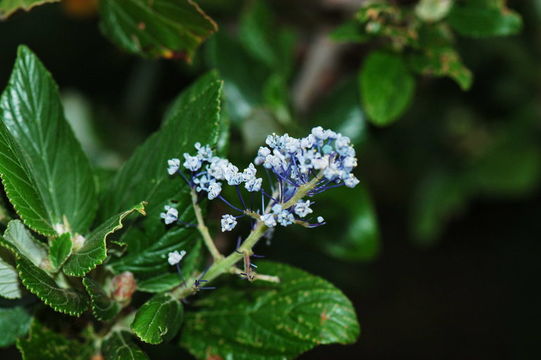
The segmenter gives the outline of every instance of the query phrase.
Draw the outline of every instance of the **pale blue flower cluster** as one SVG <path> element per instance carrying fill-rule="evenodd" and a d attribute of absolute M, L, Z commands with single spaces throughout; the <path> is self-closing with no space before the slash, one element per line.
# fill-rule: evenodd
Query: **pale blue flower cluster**
<path fill-rule="evenodd" d="M 302 186 L 312 182 L 313 187 L 306 193 L 306 197 L 311 197 L 328 189 L 340 186 L 355 187 L 360 181 L 351 173 L 357 165 L 356 154 L 349 138 L 331 130 L 326 130 L 321 127 L 316 127 L 304 138 L 295 138 L 286 134 L 281 136 L 274 134 L 267 137 L 265 146 L 259 148 L 255 161 L 242 171 L 226 159 L 216 156 L 208 145 L 195 144 L 197 153 L 193 155 L 187 153 L 183 154 L 184 162 L 179 159 L 168 159 L 168 174 L 179 173 L 196 192 L 205 193 L 209 200 L 219 198 L 239 214 L 237 216 L 226 214 L 221 219 L 221 231 L 232 231 L 237 224 L 237 219 L 249 215 L 257 218 L 270 228 L 300 223 L 311 228 L 324 224 L 324 219 L 320 216 L 313 222 L 309 218 L 313 212 L 311 207 L 315 202 L 305 199 L 299 199 L 293 206 L 284 207 Z M 222 189 L 226 185 L 235 186 L 239 204 L 235 205 L 222 196 Z M 260 207 L 253 208 L 252 201 L 249 208 L 243 196 L 243 191 L 260 194 L 261 200 Z M 179 219 L 175 208 L 167 207 L 161 215 L 167 225 Z M 262 166 L 269 176 L 269 181 L 265 183 L 267 190 L 264 189 L 262 177 L 258 177 L 255 165 Z"/>

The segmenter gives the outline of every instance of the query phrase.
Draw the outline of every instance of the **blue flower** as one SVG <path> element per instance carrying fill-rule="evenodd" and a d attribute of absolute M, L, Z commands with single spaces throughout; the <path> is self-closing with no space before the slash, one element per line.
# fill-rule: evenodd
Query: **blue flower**
<path fill-rule="evenodd" d="M 237 221 L 235 217 L 231 215 L 227 214 L 225 215 L 223 215 L 221 221 L 221 226 L 222 232 L 234 230 L 232 229 L 237 225 Z"/>
<path fill-rule="evenodd" d="M 183 258 L 186 254 L 186 251 L 184 250 L 179 251 L 169 252 L 168 255 L 168 263 L 173 266 L 178 264 Z"/>
<path fill-rule="evenodd" d="M 298 222 L 309 227 L 315 227 L 326 223 L 322 217 L 317 217 L 317 224 L 308 224 L 306 220 L 296 221 L 307 217 L 314 212 L 311 207 L 315 203 L 308 199 L 299 199 L 292 205 L 290 199 L 296 195 L 301 187 L 310 184 L 310 188 L 303 187 L 304 197 L 310 198 L 324 191 L 340 186 L 355 187 L 360 182 L 353 174 L 357 161 L 356 154 L 349 138 L 331 130 L 315 127 L 305 138 L 295 138 L 287 134 L 281 135 L 271 134 L 266 139 L 266 146 L 260 147 L 254 160 L 247 168 L 241 171 L 227 159 L 216 156 L 208 145 L 194 144 L 197 151 L 196 155 L 184 154 L 185 161 L 183 165 L 189 172 L 188 176 L 179 171 L 180 162 L 177 158 L 168 161 L 168 170 L 170 174 L 179 173 L 195 191 L 207 193 L 208 199 L 219 199 L 240 214 L 236 217 L 232 215 L 224 215 L 221 221 L 222 231 L 230 231 L 237 225 L 237 218 L 247 215 L 257 218 L 271 229 L 278 224 L 285 226 Z M 238 201 L 231 201 L 224 198 L 222 192 L 224 184 L 234 186 Z M 269 182 L 264 184 L 263 179 L 257 177 L 257 166 L 262 166 L 269 175 Z M 167 224 L 176 221 L 174 210 L 161 214 Z M 253 208 L 254 193 L 260 193 L 261 201 L 257 201 L 258 206 Z M 243 192 L 252 193 L 249 203 L 243 199 Z"/>
<path fill-rule="evenodd" d="M 162 212 L 160 215 L 161 218 L 164 219 L 165 224 L 169 225 L 170 224 L 177 221 L 178 219 L 178 210 L 168 205 L 166 205 L 165 207 L 164 205 L 165 212 Z"/>
<path fill-rule="evenodd" d="M 180 160 L 177 158 L 172 158 L 174 159 L 170 159 L 167 161 L 168 167 L 167 172 L 171 175 L 175 174 L 179 169 L 180 167 Z"/>

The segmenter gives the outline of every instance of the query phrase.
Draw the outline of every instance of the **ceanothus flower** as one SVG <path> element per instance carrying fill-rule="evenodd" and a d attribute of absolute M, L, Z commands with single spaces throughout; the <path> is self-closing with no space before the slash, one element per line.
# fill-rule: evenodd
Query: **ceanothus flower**
<path fill-rule="evenodd" d="M 221 220 L 222 231 L 232 231 L 240 217 L 248 216 L 263 222 L 269 229 L 279 225 L 286 226 L 297 223 L 307 227 L 314 227 L 325 224 L 325 220 L 320 216 L 316 216 L 317 222 L 312 224 L 308 217 L 314 213 L 312 197 L 331 188 L 342 186 L 355 187 L 360 182 L 353 174 L 357 161 L 355 150 L 349 138 L 331 130 L 315 127 L 306 137 L 296 138 L 286 134 L 282 135 L 272 134 L 266 137 L 266 146 L 260 147 L 254 160 L 242 171 L 227 159 L 216 156 L 209 145 L 195 144 L 196 153 L 192 155 L 188 153 L 183 154 L 185 161 L 183 165 L 187 172 L 179 171 L 180 162 L 177 158 L 168 161 L 168 170 L 170 174 L 179 173 L 197 193 L 206 193 L 208 199 L 219 199 L 239 214 L 233 215 L 224 215 Z M 167 209 L 161 216 L 167 224 L 178 220 L 178 211 Z M 261 166 L 268 175 L 268 182 L 257 177 L 257 166 Z M 234 192 L 224 192 L 223 186 L 234 186 Z M 238 199 L 225 199 L 224 194 L 235 194 Z M 302 188 L 302 199 L 298 194 Z M 246 192 L 250 196 L 245 200 Z"/>
<path fill-rule="evenodd" d="M 180 166 L 180 160 L 177 158 L 172 158 L 167 161 L 168 167 L 167 171 L 169 175 L 173 175 L 174 174 L 179 170 Z"/>
<path fill-rule="evenodd" d="M 175 208 L 168 205 L 167 204 L 164 208 L 165 212 L 162 212 L 160 215 L 161 218 L 164 219 L 165 224 L 169 225 L 170 224 L 177 221 L 178 219 L 178 210 Z"/>
<path fill-rule="evenodd" d="M 177 251 L 169 252 L 168 255 L 168 263 L 172 266 L 177 265 L 183 259 L 186 254 L 186 251 L 184 250 L 179 251 L 181 252 Z"/>
<path fill-rule="evenodd" d="M 232 229 L 237 225 L 237 221 L 235 217 L 231 215 L 227 214 L 225 215 L 223 215 L 221 221 L 221 226 L 222 232 L 234 230 Z"/>
<path fill-rule="evenodd" d="M 275 217 L 275 215 L 271 213 L 269 213 L 261 216 L 261 221 L 263 221 L 266 226 L 270 228 L 275 227 L 277 224 Z"/>
<path fill-rule="evenodd" d="M 299 200 L 295 205 L 295 206 L 294 210 L 297 215 L 302 218 L 313 212 L 314 211 L 310 208 L 311 202 L 310 200 L 302 201 L 304 200 Z"/>
<path fill-rule="evenodd" d="M 184 168 L 185 168 L 191 171 L 196 171 L 201 167 L 202 163 L 199 157 L 195 156 L 190 156 L 189 154 L 185 153 L 183 155 L 185 159 L 185 161 L 183 164 Z"/>

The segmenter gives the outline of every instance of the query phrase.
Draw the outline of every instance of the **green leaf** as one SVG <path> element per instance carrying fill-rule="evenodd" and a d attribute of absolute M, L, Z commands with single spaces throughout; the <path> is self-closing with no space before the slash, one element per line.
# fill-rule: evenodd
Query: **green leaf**
<path fill-rule="evenodd" d="M 214 71 L 200 79 L 177 98 L 169 111 L 162 127 L 142 144 L 122 167 L 112 181 L 106 194 L 102 218 L 106 218 L 119 211 L 141 201 L 148 201 L 145 211 L 149 214 L 145 220 L 147 228 L 152 228 L 150 232 L 164 227 L 159 215 L 163 211 L 163 207 L 174 200 L 188 199 L 189 193 L 186 184 L 178 177 L 169 176 L 167 172 L 167 160 L 173 158 L 181 158 L 184 152 L 195 152 L 194 145 L 197 142 L 214 146 L 218 139 L 220 124 L 220 107 L 222 84 Z"/>
<path fill-rule="evenodd" d="M 24 286 L 31 292 L 40 298 L 44 303 L 48 305 L 56 311 L 76 316 L 81 315 L 88 307 L 88 297 L 83 293 L 71 288 L 66 288 L 59 285 L 43 270 L 35 266 L 24 257 L 17 258 L 17 268 L 21 280 Z"/>
<path fill-rule="evenodd" d="M 141 214 L 145 215 L 145 205 L 143 202 L 128 210 L 111 217 L 88 235 L 83 244 L 79 249 L 74 249 L 73 253 L 66 262 L 63 268 L 64 273 L 71 276 L 83 276 L 105 260 L 107 256 L 107 237 L 123 227 L 123 221 L 127 216 L 136 211 Z"/>
<path fill-rule="evenodd" d="M 361 70 L 360 77 L 360 85 L 361 97 L 364 109 L 372 122 L 377 125 L 387 125 L 393 122 L 406 110 L 410 103 L 413 96 L 415 85 L 415 81 L 413 77 L 409 72 L 403 60 L 399 55 L 378 51 L 370 54 L 366 59 Z"/>
<path fill-rule="evenodd" d="M 469 192 L 468 185 L 458 176 L 441 171 L 437 171 L 426 175 L 419 184 L 414 195 L 414 201 L 412 201 L 412 213 L 410 226 L 416 243 L 421 246 L 431 246 L 436 242 L 444 229 L 447 222 L 464 208 L 469 197 Z"/>
<path fill-rule="evenodd" d="M 167 293 L 155 295 L 142 306 L 137 312 L 131 327 L 133 331 L 142 341 L 153 344 L 158 344 L 162 342 L 171 340 L 176 334 L 180 328 L 183 318 L 183 308 L 181 303 L 171 295 Z"/>
<path fill-rule="evenodd" d="M 343 82 L 333 89 L 329 96 L 323 100 L 314 112 L 313 123 L 320 125 L 326 128 L 332 129 L 350 138 L 353 144 L 358 145 L 363 144 L 367 137 L 367 127 L 366 120 L 361 108 L 358 92 L 358 86 L 355 78 L 351 78 Z"/>
<path fill-rule="evenodd" d="M 113 331 L 104 341 L 102 345 L 102 352 L 106 360 L 149 360 L 148 356 L 132 341 L 132 337 L 130 333 L 126 331 Z"/>
<path fill-rule="evenodd" d="M 245 11 L 242 13 L 239 25 L 238 38 L 248 52 L 262 63 L 286 78 L 292 70 L 294 55 L 295 34 L 282 25 L 278 25 L 271 10 L 265 1 L 257 0 L 249 3 Z"/>
<path fill-rule="evenodd" d="M 162 292 L 170 290 L 179 285 L 182 281 L 177 273 L 164 273 L 166 274 L 157 275 L 137 282 L 137 290 L 145 292 L 156 293 Z M 184 269 L 184 273 L 189 274 L 189 272 Z"/>
<path fill-rule="evenodd" d="M 333 30 L 330 34 L 330 38 L 335 41 L 338 42 L 364 43 L 371 39 L 371 36 L 367 34 L 357 20 L 351 20 L 342 24 Z"/>
<path fill-rule="evenodd" d="M 270 75 L 269 68 L 260 62 L 245 50 L 237 40 L 230 37 L 223 33 L 217 33 L 209 42 L 207 47 L 209 62 L 211 66 L 217 69 L 224 81 L 225 107 L 228 114 L 233 122 L 238 124 L 250 117 L 254 110 L 263 103 L 263 86 Z M 246 69 L 250 69 L 249 73 Z"/>
<path fill-rule="evenodd" d="M 44 244 L 33 237 L 20 220 L 13 220 L 9 222 L 4 234 L 4 239 L 0 238 L 0 244 L 12 251 L 17 257 L 24 257 L 31 261 L 35 266 L 42 267 L 42 266 L 46 267 L 48 259 L 47 248 Z"/>
<path fill-rule="evenodd" d="M 6 262 L 0 257 L 0 296 L 9 299 L 16 299 L 21 297 L 21 290 L 19 286 L 18 275 L 15 269 L 11 265 Z"/>
<path fill-rule="evenodd" d="M 5 347 L 13 345 L 18 338 L 27 334 L 33 316 L 22 306 L 16 306 L 14 307 L 0 307 L 0 332 L 3 336 L 0 336 L 0 347 Z"/>
<path fill-rule="evenodd" d="M 465 67 L 457 51 L 454 48 L 448 47 L 446 48 L 432 48 L 423 53 L 419 52 L 412 54 L 409 59 L 412 69 L 420 74 L 439 77 L 447 76 L 453 79 L 463 90 L 467 90 L 472 86 L 473 76 L 469 69 Z"/>
<path fill-rule="evenodd" d="M 453 4 L 453 0 L 420 0 L 415 7 L 415 14 L 421 19 L 428 22 L 435 22 L 440 20 L 447 16 Z"/>
<path fill-rule="evenodd" d="M 0 20 L 3 20 L 10 16 L 15 12 L 20 9 L 27 11 L 31 10 L 34 7 L 44 4 L 57 2 L 61 0 L 0 0 Z"/>
<path fill-rule="evenodd" d="M 248 284 L 238 279 L 233 285 L 224 285 L 211 292 L 203 299 L 196 302 L 197 311 L 187 313 L 184 327 L 181 336 L 181 345 L 198 358 L 219 357 L 232 360 L 245 359 L 255 360 L 290 359 L 320 344 L 342 343 L 347 344 L 355 342 L 360 332 L 355 312 L 351 303 L 342 292 L 325 280 L 284 264 L 263 261 L 257 264 L 259 272 L 280 277 L 279 284 L 259 282 Z"/>
<path fill-rule="evenodd" d="M 119 303 L 113 300 L 106 294 L 101 285 L 94 280 L 90 278 L 83 278 L 83 284 L 90 297 L 90 302 L 93 314 L 99 320 L 104 321 L 108 321 L 114 318 L 118 314 L 121 309 Z"/>
<path fill-rule="evenodd" d="M 56 269 L 60 269 L 60 268 L 71 254 L 73 245 L 70 233 L 65 233 L 55 239 L 52 239 L 50 244 L 49 251 L 49 259 L 52 265 Z"/>
<path fill-rule="evenodd" d="M 332 223 L 337 225 L 331 228 L 318 230 L 319 245 L 329 254 L 340 259 L 352 261 L 368 261 L 373 259 L 379 254 L 379 231 L 375 211 L 366 187 L 362 183 L 353 189 L 343 187 L 320 195 L 320 200 L 322 204 L 320 214 L 326 219 L 333 219 Z M 342 229 L 341 234 L 336 234 L 336 228 Z M 337 218 L 336 214 L 340 214 Z"/>
<path fill-rule="evenodd" d="M 7 194 L 15 209 L 27 226 L 44 235 L 55 236 L 66 232 L 85 233 L 94 218 L 97 206 L 96 190 L 90 165 L 65 118 L 56 85 L 51 76 L 40 61 L 28 48 L 21 46 L 18 50 L 18 54 L 9 83 L 0 100 L 0 175 Z"/>
<path fill-rule="evenodd" d="M 120 47 L 129 52 L 138 54 L 146 57 L 183 58 L 190 61 L 199 45 L 218 29 L 217 25 L 210 17 L 206 15 L 196 2 L 191 0 L 126 0 L 122 1 L 112 0 L 104 0 L 100 2 L 101 28 L 105 35 Z"/>
<path fill-rule="evenodd" d="M 29 337 L 25 339 L 21 338 L 17 342 L 17 347 L 21 353 L 23 360 L 87 360 L 92 357 L 93 349 L 90 344 L 69 339 L 64 336 L 54 332 L 46 328 L 35 320 L 32 323 L 30 330 Z"/>
<path fill-rule="evenodd" d="M 182 267 L 184 275 L 189 275 L 198 268 L 201 262 L 202 246 L 199 233 L 193 228 L 176 227 L 165 233 L 161 237 L 157 239 L 150 237 L 138 238 L 134 239 L 133 243 L 128 243 L 128 249 L 132 248 L 127 255 L 121 257 L 117 260 L 111 262 L 110 265 L 115 273 L 120 273 L 125 271 L 129 271 L 135 274 L 138 279 L 148 279 L 157 275 L 162 277 L 169 269 L 176 270 L 168 264 L 167 259 L 168 253 L 176 250 L 185 250 L 187 253 L 182 263 Z M 136 248 L 136 240 L 143 241 L 147 244 L 139 244 L 140 248 Z M 177 276 L 177 285 L 182 280 Z M 142 290 L 139 283 L 138 289 Z"/>
<path fill-rule="evenodd" d="M 522 19 L 518 14 L 502 5 L 498 6 L 497 2 L 493 2 L 493 5 L 486 4 L 482 1 L 469 1 L 462 4 L 456 3 L 453 7 L 448 17 L 449 24 L 461 35 L 477 38 L 496 36 L 504 36 L 516 34 L 520 32 L 522 28 Z"/>

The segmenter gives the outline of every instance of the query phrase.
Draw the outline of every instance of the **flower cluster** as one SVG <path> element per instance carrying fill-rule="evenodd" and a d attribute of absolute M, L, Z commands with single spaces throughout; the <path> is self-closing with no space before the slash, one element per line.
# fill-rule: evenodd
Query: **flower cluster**
<path fill-rule="evenodd" d="M 228 214 L 222 216 L 221 223 L 221 231 L 230 231 L 234 229 L 239 218 L 249 216 L 263 222 L 267 227 L 286 226 L 297 223 L 309 227 L 319 226 L 325 223 L 320 215 L 315 221 L 310 219 L 314 202 L 303 197 L 311 197 L 328 189 L 340 186 L 355 187 L 360 181 L 351 173 L 357 165 L 356 154 L 349 138 L 333 131 L 317 127 L 305 138 L 294 138 L 287 134 L 280 136 L 274 134 L 267 137 L 265 146 L 259 148 L 255 161 L 242 171 L 226 159 L 216 156 L 208 145 L 195 144 L 196 154 L 192 155 L 188 153 L 183 154 L 184 162 L 179 159 L 169 159 L 167 172 L 172 175 L 179 173 L 196 192 L 205 193 L 210 200 L 218 198 L 240 214 L 235 216 Z M 247 207 L 241 191 L 241 184 L 247 192 L 260 194 L 261 201 L 257 208 Z M 221 195 L 222 188 L 225 184 L 236 187 L 239 202 L 236 206 Z M 162 216 L 166 224 L 174 222 L 178 219 L 178 210 L 167 206 Z M 255 165 L 262 166 L 269 176 L 269 181 L 265 184 L 268 189 L 263 186 L 263 179 L 256 176 L 257 172 Z M 305 191 L 299 196 L 300 188 Z"/>
<path fill-rule="evenodd" d="M 246 190 L 250 192 L 256 192 L 261 189 L 262 179 L 256 177 L 256 169 L 252 163 L 240 173 L 238 168 L 226 159 L 214 156 L 213 152 L 208 145 L 203 146 L 199 143 L 195 143 L 195 147 L 197 152 L 194 156 L 187 153 L 183 154 L 185 160 L 182 166 L 192 174 L 188 181 L 191 186 L 195 188 L 197 192 L 206 192 L 209 200 L 219 197 L 222 190 L 222 186 L 224 182 L 232 186 L 237 186 L 243 183 Z M 181 161 L 178 159 L 170 159 L 168 162 L 168 173 L 172 175 L 179 172 Z"/>

